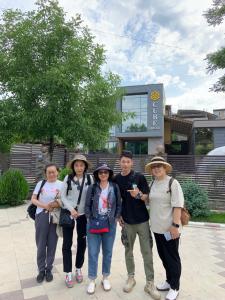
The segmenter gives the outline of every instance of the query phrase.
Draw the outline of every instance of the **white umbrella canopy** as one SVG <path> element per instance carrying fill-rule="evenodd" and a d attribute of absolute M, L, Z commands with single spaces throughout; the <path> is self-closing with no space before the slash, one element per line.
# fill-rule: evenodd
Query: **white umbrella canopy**
<path fill-rule="evenodd" d="M 212 156 L 216 155 L 214 156 L 221 155 L 225 155 L 225 146 L 221 146 L 223 147 L 219 147 L 214 149 L 207 153 L 207 155 L 212 155 Z"/>

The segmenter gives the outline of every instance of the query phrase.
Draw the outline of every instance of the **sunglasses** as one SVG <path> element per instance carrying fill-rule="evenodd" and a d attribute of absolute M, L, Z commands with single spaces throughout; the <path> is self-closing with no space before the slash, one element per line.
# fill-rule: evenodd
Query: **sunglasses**
<path fill-rule="evenodd" d="M 101 175 L 105 174 L 109 174 L 110 173 L 106 170 L 102 170 L 104 171 L 99 171 L 98 174 Z"/>
<path fill-rule="evenodd" d="M 160 168 L 164 166 L 161 164 L 154 164 L 153 166 L 152 164 L 152 169 L 155 168 Z"/>

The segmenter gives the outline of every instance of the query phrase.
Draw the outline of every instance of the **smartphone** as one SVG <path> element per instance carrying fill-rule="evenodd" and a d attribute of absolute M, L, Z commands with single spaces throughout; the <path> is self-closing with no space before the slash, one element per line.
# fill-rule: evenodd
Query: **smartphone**
<path fill-rule="evenodd" d="M 137 184 L 133 183 L 132 186 L 133 190 L 137 189 Z"/>
<path fill-rule="evenodd" d="M 164 235 L 166 240 L 169 241 L 172 239 L 171 233 L 168 231 L 169 232 L 165 232 Z"/>

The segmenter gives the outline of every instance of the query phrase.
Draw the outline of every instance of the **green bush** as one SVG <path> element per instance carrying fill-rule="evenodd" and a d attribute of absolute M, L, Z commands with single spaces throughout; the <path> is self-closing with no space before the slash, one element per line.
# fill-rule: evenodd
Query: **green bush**
<path fill-rule="evenodd" d="M 64 180 L 65 176 L 71 173 L 71 169 L 67 168 L 63 168 L 62 170 L 61 168 L 58 179 L 62 181 Z"/>
<path fill-rule="evenodd" d="M 181 183 L 181 184 L 183 191 L 185 200 L 185 204 L 189 212 L 193 217 L 202 216 L 208 216 L 210 213 L 208 206 L 208 195 L 206 191 L 202 188 L 195 182 L 190 180 L 188 180 Z"/>
<path fill-rule="evenodd" d="M 27 198 L 29 190 L 29 188 L 28 184 L 21 171 L 19 170 L 14 169 L 10 169 L 2 175 L 0 179 L 0 204 L 4 204 L 12 206 L 15 206 L 23 203 Z"/>

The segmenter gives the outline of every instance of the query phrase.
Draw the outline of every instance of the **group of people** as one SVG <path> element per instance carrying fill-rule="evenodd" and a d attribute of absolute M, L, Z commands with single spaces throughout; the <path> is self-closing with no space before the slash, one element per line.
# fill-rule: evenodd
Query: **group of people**
<path fill-rule="evenodd" d="M 120 157 L 121 173 L 113 175 L 113 170 L 104 162 L 96 168 L 92 176 L 88 173 L 89 163 L 84 155 L 77 154 L 69 165 L 71 172 L 62 182 L 58 180 L 58 167 L 54 164 L 47 165 L 45 169 L 46 181 L 39 181 L 33 193 L 32 201 L 37 207 L 35 220 L 38 274 L 36 279 L 40 284 L 45 278 L 48 282 L 53 280 L 52 270 L 58 238 L 57 228 L 52 215 L 52 210 L 62 207 L 68 211 L 72 222 L 72 226 L 63 226 L 62 230 L 63 246 L 62 244 L 63 268 L 65 275 L 65 283 L 68 288 L 73 287 L 75 281 L 79 283 L 83 281 L 82 267 L 85 259 L 86 241 L 88 250 L 88 274 L 89 282 L 87 288 L 87 294 L 94 294 L 95 290 L 98 267 L 98 260 L 100 249 L 102 247 L 102 286 L 105 291 L 111 290 L 111 284 L 109 279 L 113 249 L 116 234 L 117 222 L 121 227 L 121 239 L 125 249 L 125 259 L 128 277 L 123 288 L 124 292 L 128 293 L 132 291 L 136 283 L 135 278 L 135 267 L 133 251 L 136 235 L 139 237 L 140 248 L 143 259 L 146 281 L 144 289 L 153 299 L 161 299 L 160 291 L 168 291 L 165 300 L 175 300 L 179 293 L 181 270 L 181 263 L 178 249 L 181 225 L 181 210 L 184 204 L 183 192 L 178 181 L 168 176 L 172 169 L 171 165 L 162 157 L 155 156 L 146 166 L 146 171 L 154 177 L 149 186 L 144 175 L 133 170 L 133 157 L 131 151 L 123 151 Z M 154 279 L 153 256 L 152 252 L 153 242 L 151 230 L 154 234 L 158 253 L 166 272 L 166 277 L 165 281 L 155 286 Z M 75 226 L 77 235 L 77 247 L 75 263 L 75 275 L 73 275 L 72 253 L 71 249 L 73 242 L 73 233 Z M 150 214 L 146 206 L 146 203 L 150 203 Z"/>

